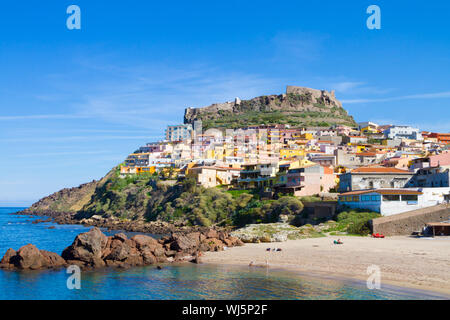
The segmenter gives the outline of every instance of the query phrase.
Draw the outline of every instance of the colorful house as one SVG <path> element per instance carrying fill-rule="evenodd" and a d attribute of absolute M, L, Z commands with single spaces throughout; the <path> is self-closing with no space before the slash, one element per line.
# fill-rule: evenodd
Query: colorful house
<path fill-rule="evenodd" d="M 318 194 L 321 192 L 327 192 L 336 185 L 336 176 L 332 168 L 323 166 L 305 159 L 290 163 L 288 169 L 286 164 L 280 165 L 280 170 L 286 171 L 285 180 L 279 179 L 279 182 L 284 181 L 287 181 L 283 186 L 280 182 L 276 188 L 276 192 L 290 193 L 296 196 L 305 196 Z"/>
<path fill-rule="evenodd" d="M 422 189 L 412 188 L 400 188 L 398 189 L 385 189 L 363 190 L 348 192 L 340 194 L 338 204 L 341 208 L 346 207 L 366 210 L 378 212 L 384 216 L 388 216 L 400 213 L 428 207 L 437 205 L 444 202 L 444 191 L 437 194 L 435 188 Z"/>

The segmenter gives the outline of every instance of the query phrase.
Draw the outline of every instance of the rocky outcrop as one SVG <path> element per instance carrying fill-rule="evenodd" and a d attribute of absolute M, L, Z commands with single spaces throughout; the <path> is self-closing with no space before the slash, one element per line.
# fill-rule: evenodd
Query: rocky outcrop
<path fill-rule="evenodd" d="M 92 228 L 89 232 L 83 233 L 77 236 L 71 246 L 70 246 L 63 251 L 62 257 L 70 263 L 77 264 L 81 264 L 85 266 L 100 267 L 104 266 L 105 264 L 102 258 L 103 254 L 107 247 L 109 240 L 98 228 Z"/>
<path fill-rule="evenodd" d="M 202 251 L 219 251 L 227 247 L 244 245 L 239 239 L 231 236 L 225 231 L 219 231 L 207 229 L 193 232 L 177 232 L 158 240 L 146 235 L 136 235 L 131 238 L 122 233 L 107 237 L 96 227 L 85 233 L 79 234 L 71 245 L 64 250 L 61 256 L 55 253 L 37 249 L 34 245 L 29 244 L 16 251 L 9 249 L 4 256 L 0 263 L 0 268 L 6 269 L 29 270 L 56 268 L 69 265 L 77 265 L 84 268 L 119 267 L 143 266 L 161 263 L 188 261 L 199 263 Z"/>
<path fill-rule="evenodd" d="M 354 125 L 355 123 L 352 117 L 343 109 L 342 104 L 335 96 L 334 91 L 319 90 L 303 87 L 291 86 L 287 86 L 285 94 L 261 96 L 248 100 L 241 100 L 237 98 L 233 101 L 213 104 L 209 106 L 200 108 L 189 108 L 185 109 L 184 122 L 193 124 L 197 120 L 202 120 L 204 128 L 215 127 L 234 127 L 233 124 L 241 118 L 249 125 L 258 125 L 262 123 L 269 123 L 273 124 L 286 123 L 293 125 L 326 122 L 330 124 L 343 124 Z M 278 116 L 271 118 L 268 113 L 272 113 L 284 115 L 282 122 Z M 261 113 L 260 118 L 254 113 Z M 249 115 L 248 119 L 245 115 Z M 228 120 L 229 123 L 224 123 Z"/>
<path fill-rule="evenodd" d="M 0 268 L 9 269 L 29 270 L 48 269 L 58 268 L 62 267 L 66 265 L 66 261 L 62 257 L 55 253 L 43 250 L 40 250 L 33 245 L 29 244 L 22 247 L 16 252 L 15 250 L 11 249 L 8 250 L 0 262 Z"/>

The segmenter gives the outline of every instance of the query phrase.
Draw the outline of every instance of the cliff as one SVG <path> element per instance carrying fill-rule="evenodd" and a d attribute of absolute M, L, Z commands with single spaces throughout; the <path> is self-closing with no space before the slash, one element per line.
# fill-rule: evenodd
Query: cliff
<path fill-rule="evenodd" d="M 343 107 L 341 102 L 337 100 L 333 91 L 319 90 L 302 87 L 288 86 L 285 94 L 262 96 L 247 100 L 241 100 L 237 97 L 234 102 L 217 103 L 203 108 L 188 108 L 185 110 L 184 123 L 192 123 L 197 120 L 201 120 L 205 129 L 213 127 L 222 128 L 231 128 L 244 127 L 249 125 L 272 124 L 288 124 L 295 127 L 306 126 L 322 126 L 326 127 L 335 124 L 340 124 L 354 126 L 355 122 Z"/>

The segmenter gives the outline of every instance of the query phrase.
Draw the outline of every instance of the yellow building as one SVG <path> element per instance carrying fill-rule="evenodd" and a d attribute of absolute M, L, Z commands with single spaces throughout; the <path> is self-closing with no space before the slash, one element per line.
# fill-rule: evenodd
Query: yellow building
<path fill-rule="evenodd" d="M 356 152 L 359 153 L 360 153 L 366 150 L 366 146 L 362 145 L 357 145 L 356 148 L 357 149 Z"/>
<path fill-rule="evenodd" d="M 366 126 L 368 127 L 365 127 L 361 129 L 361 133 L 366 134 L 373 134 L 381 132 L 377 129 L 370 126 Z"/>
<path fill-rule="evenodd" d="M 279 150 L 279 155 L 280 159 L 285 159 L 297 157 L 302 157 L 306 154 L 305 153 L 303 149 L 296 149 L 284 148 Z"/>
<path fill-rule="evenodd" d="M 156 167 L 154 166 L 121 166 L 120 169 L 120 174 L 135 174 L 148 173 L 152 174 L 156 172 Z"/>
<path fill-rule="evenodd" d="M 314 136 L 312 135 L 314 134 L 308 133 L 304 133 L 300 135 L 300 137 L 301 139 L 312 140 Z"/>

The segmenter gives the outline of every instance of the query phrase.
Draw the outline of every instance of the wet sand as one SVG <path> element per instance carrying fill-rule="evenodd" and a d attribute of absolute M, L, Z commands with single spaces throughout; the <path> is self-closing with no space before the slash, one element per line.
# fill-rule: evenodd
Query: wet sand
<path fill-rule="evenodd" d="M 430 239 L 426 238 L 399 237 L 391 237 L 383 239 L 364 237 L 345 236 L 339 238 L 345 243 L 339 246 L 332 243 L 339 237 L 330 237 L 296 240 L 279 243 L 246 244 L 242 247 L 236 247 L 220 252 L 206 252 L 203 257 L 203 262 L 218 264 L 243 265 L 248 266 L 250 262 L 257 266 L 264 266 L 268 264 L 269 268 L 280 268 L 321 275 L 351 278 L 365 281 L 368 277 L 367 268 L 372 265 L 378 265 L 381 271 L 381 285 L 386 284 L 425 290 L 448 294 L 450 299 L 450 238 L 446 237 Z M 265 248 L 282 248 L 279 252 L 267 252 Z"/>

